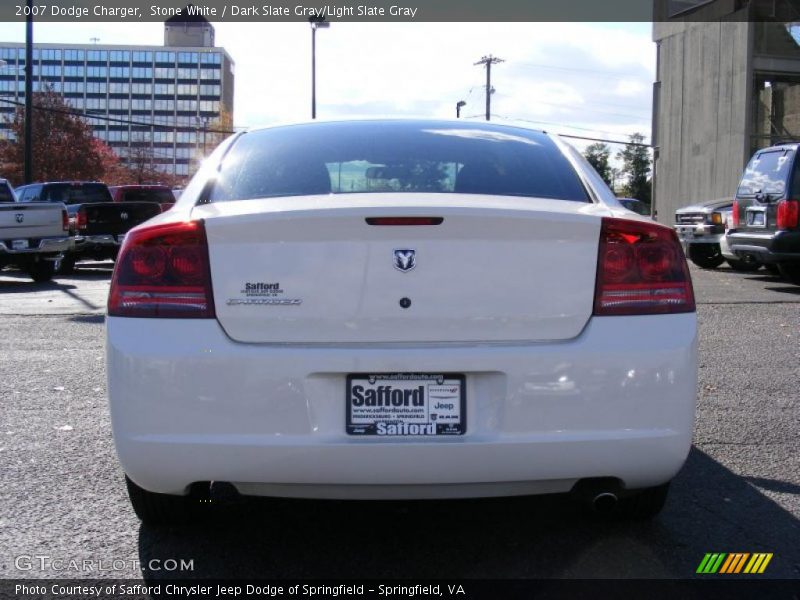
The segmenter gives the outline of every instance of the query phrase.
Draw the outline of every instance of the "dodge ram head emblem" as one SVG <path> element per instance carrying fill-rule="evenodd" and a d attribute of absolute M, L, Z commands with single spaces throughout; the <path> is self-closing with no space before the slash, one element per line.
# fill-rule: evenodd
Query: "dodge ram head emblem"
<path fill-rule="evenodd" d="M 129 215 L 128 214 L 127 212 L 121 212 L 120 214 L 120 218 L 123 220 L 127 220 Z"/>
<path fill-rule="evenodd" d="M 15 215 L 15 219 L 17 223 L 22 223 L 24 220 L 24 214 L 22 213 L 16 213 Z"/>
<path fill-rule="evenodd" d="M 395 268 L 403 272 L 407 272 L 415 268 L 416 265 L 415 250 L 411 249 L 394 249 L 394 264 Z"/>

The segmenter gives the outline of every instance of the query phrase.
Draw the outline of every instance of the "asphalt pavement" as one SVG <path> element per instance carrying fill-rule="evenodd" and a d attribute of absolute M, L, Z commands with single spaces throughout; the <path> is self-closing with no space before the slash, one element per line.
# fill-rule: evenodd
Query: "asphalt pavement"
<path fill-rule="evenodd" d="M 33 284 L 20 273 L 5 271 L 0 274 L 0 578 L 85 577 L 143 577 L 152 583 L 164 577 L 505 578 L 691 577 L 707 552 L 769 552 L 775 554 L 763 577 L 800 579 L 800 393 L 800 289 L 762 271 L 742 275 L 725 268 L 710 272 L 692 268 L 700 327 L 700 360 L 695 445 L 683 470 L 675 480 L 664 512 L 651 523 L 597 521 L 581 515 L 566 496 L 458 501 L 396 502 L 348 502 L 277 500 L 238 500 L 215 494 L 202 524 L 165 530 L 142 527 L 130 508 L 112 443 L 105 389 L 103 316 L 111 264 L 98 262 L 48 284 Z M 191 561 L 191 571 L 172 571 L 170 559 Z M 71 571 L 72 565 L 96 567 L 89 572 Z"/>

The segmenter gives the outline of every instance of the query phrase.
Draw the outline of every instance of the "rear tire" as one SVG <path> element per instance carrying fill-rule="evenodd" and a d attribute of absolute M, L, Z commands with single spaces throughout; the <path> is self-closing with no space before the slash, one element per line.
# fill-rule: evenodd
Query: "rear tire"
<path fill-rule="evenodd" d="M 126 476 L 125 478 L 130 501 L 136 514 L 143 523 L 153 526 L 164 526 L 185 524 L 191 521 L 194 515 L 191 496 L 181 496 L 155 493 L 143 489 Z"/>
<path fill-rule="evenodd" d="M 617 508 L 616 512 L 618 516 L 624 519 L 635 520 L 648 520 L 654 518 L 660 513 L 664 506 L 667 498 L 670 484 L 669 482 L 662 485 L 636 491 L 633 495 L 626 497 L 620 499 Z"/>
<path fill-rule="evenodd" d="M 782 277 L 791 283 L 796 285 L 800 285 L 800 265 L 796 264 L 779 264 L 778 266 L 780 274 Z"/>
<path fill-rule="evenodd" d="M 726 259 L 729 266 L 734 270 L 740 272 L 750 272 L 758 270 L 761 266 L 761 264 L 754 261 L 738 260 Z"/>
<path fill-rule="evenodd" d="M 41 283 L 49 281 L 52 279 L 55 272 L 55 264 L 51 261 L 40 260 L 29 265 L 28 269 L 28 273 L 34 282 Z"/>
<path fill-rule="evenodd" d="M 693 244 L 689 246 L 689 257 L 692 262 L 700 268 L 709 269 L 713 269 L 718 267 L 726 261 L 721 252 L 718 244 Z"/>
<path fill-rule="evenodd" d="M 62 274 L 73 274 L 75 271 L 76 256 L 71 253 L 65 253 L 63 258 L 61 259 L 59 267 L 58 272 Z"/>

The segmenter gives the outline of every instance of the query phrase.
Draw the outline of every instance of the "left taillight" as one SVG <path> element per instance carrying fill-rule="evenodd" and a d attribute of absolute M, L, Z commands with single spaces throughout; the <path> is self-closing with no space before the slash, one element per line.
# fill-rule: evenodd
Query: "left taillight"
<path fill-rule="evenodd" d="M 674 230 L 658 224 L 607 217 L 602 219 L 595 292 L 594 315 L 602 316 L 615 315 L 636 315 L 695 312 L 695 304 L 691 280 L 686 260 Z"/>
<path fill-rule="evenodd" d="M 76 228 L 78 231 L 87 229 L 88 223 L 88 218 L 87 213 L 85 207 L 81 207 L 76 214 Z"/>
<path fill-rule="evenodd" d="M 62 227 L 63 231 L 68 232 L 69 230 L 69 217 L 68 213 L 66 209 L 62 209 Z"/>
<path fill-rule="evenodd" d="M 132 231 L 127 234 L 114 269 L 109 295 L 108 316 L 154 318 L 215 318 L 207 239 L 203 221 L 190 221 L 152 226 Z"/>
<path fill-rule="evenodd" d="M 777 228 L 781 230 L 792 229 L 796 229 L 798 226 L 800 203 L 798 200 L 781 200 L 777 206 L 777 215 L 776 222 Z"/>

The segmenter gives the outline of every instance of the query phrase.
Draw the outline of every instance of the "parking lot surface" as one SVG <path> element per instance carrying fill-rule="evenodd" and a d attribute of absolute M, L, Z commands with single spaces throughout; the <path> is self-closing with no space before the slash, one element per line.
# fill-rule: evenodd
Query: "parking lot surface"
<path fill-rule="evenodd" d="M 49 284 L 33 284 L 19 272 L 0 272 L 0 498 L 0 577 L 143 577 L 154 581 L 163 577 L 508 578 L 692 577 L 706 552 L 774 552 L 764 577 L 800 579 L 800 393 L 800 289 L 762 271 L 742 275 L 727 268 L 706 272 L 692 267 L 700 327 L 700 360 L 695 445 L 684 468 L 674 481 L 665 512 L 651 524 L 598 521 L 582 517 L 564 496 L 439 502 L 348 502 L 211 499 L 205 523 L 169 530 L 143 528 L 129 506 L 113 447 L 105 392 L 103 316 L 111 263 L 94 263 Z M 115 561 L 119 569 L 80 572 L 57 570 L 52 560 Z M 167 559 L 192 561 L 192 571 L 166 571 Z M 19 558 L 38 555 L 52 559 L 44 569 Z"/>

